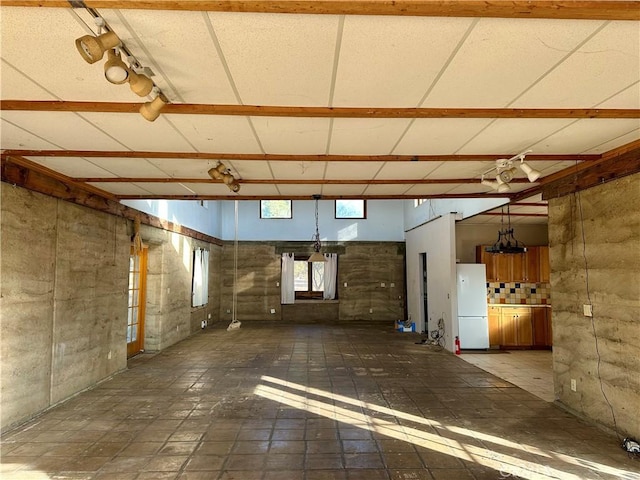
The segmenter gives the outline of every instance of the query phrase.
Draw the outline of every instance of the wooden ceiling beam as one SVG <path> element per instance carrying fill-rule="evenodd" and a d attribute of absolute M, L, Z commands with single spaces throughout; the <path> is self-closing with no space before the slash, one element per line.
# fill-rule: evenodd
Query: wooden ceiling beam
<path fill-rule="evenodd" d="M 344 179 L 238 179 L 239 184 L 262 184 L 285 185 L 393 185 L 436 184 L 477 184 L 481 181 L 477 178 L 463 178 L 461 179 L 369 179 L 371 180 Z M 172 177 L 168 178 L 118 177 L 90 177 L 84 178 L 74 177 L 73 181 L 77 182 L 96 183 L 194 183 L 198 184 L 207 183 L 220 183 L 210 178 L 178 178 Z M 509 183 L 529 183 L 528 179 L 522 178 L 515 178 Z"/>
<path fill-rule="evenodd" d="M 527 109 L 517 108 L 389 108 L 367 107 L 322 107 L 288 106 L 232 105 L 209 104 L 167 104 L 161 112 L 167 114 L 242 116 L 293 117 L 316 118 L 527 118 L 562 118 L 583 119 L 587 118 L 618 119 L 640 118 L 640 109 L 580 109 L 576 108 L 568 109 L 536 108 Z M 141 103 L 58 101 L 4 100 L 0 104 L 0 110 L 75 112 L 125 113 L 139 114 Z"/>
<path fill-rule="evenodd" d="M 264 195 L 256 196 L 236 194 L 220 195 L 201 195 L 196 194 L 192 195 L 118 195 L 119 200 L 230 200 L 312 200 L 314 195 L 296 195 L 292 196 L 278 195 Z M 417 198 L 426 199 L 453 199 L 468 198 L 472 199 L 501 198 L 508 198 L 507 194 L 492 193 L 448 194 L 418 195 L 413 194 L 407 195 L 322 195 L 321 200 L 352 199 L 377 200 L 412 200 Z"/>
<path fill-rule="evenodd" d="M 2 5 L 13 6 L 44 7 L 60 7 L 83 6 L 94 8 L 158 10 L 205 11 L 276 13 L 303 14 L 365 15 L 424 16 L 459 17 L 537 18 L 560 19 L 632 20 L 640 19 L 639 10 L 635 1 L 604 0 L 578 1 L 574 0 L 556 1 L 539 0 L 495 1 L 461 0 L 393 0 L 261 0 L 88 0 L 75 2 L 59 0 L 4 0 Z"/>
<path fill-rule="evenodd" d="M 513 152 L 498 154 L 457 155 L 343 155 L 331 154 L 325 155 L 291 154 L 263 154 L 231 153 L 134 151 L 102 151 L 68 150 L 5 150 L 2 155 L 12 155 L 26 157 L 71 157 L 104 158 L 173 159 L 251 161 L 280 161 L 303 162 L 398 162 L 415 161 L 438 162 L 493 161 L 504 158 L 509 158 L 520 152 Z M 527 154 L 526 161 L 568 161 L 591 162 L 600 160 L 603 156 L 599 154 Z"/>

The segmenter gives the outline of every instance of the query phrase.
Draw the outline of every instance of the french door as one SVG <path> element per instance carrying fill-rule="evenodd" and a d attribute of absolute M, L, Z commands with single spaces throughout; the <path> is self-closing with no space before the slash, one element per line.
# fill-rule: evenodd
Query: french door
<path fill-rule="evenodd" d="M 145 246 L 136 254 L 132 247 L 130 256 L 129 269 L 128 310 L 127 323 L 127 358 L 131 357 L 143 351 L 144 347 L 144 324 L 145 312 L 147 257 L 148 250 Z"/>

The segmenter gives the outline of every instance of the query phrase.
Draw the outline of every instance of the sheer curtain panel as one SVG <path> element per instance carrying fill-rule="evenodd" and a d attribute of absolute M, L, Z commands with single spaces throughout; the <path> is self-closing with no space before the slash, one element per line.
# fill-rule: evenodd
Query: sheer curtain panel
<path fill-rule="evenodd" d="M 331 300 L 335 299 L 336 292 L 337 272 L 337 254 L 333 253 L 325 253 L 324 256 L 326 261 L 324 265 L 324 284 L 323 299 L 327 300 Z"/>
<path fill-rule="evenodd" d="M 282 256 L 281 283 L 281 304 L 293 304 L 295 300 L 294 277 L 294 269 L 295 261 L 293 253 L 283 253 Z"/>

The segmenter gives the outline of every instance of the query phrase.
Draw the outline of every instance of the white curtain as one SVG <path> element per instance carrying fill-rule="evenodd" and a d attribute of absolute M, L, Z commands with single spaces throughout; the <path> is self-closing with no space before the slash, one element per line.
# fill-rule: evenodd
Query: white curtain
<path fill-rule="evenodd" d="M 208 297 L 209 255 L 209 251 L 197 248 L 194 252 L 193 274 L 192 293 L 192 306 L 195 307 L 204 305 L 208 303 Z"/>
<path fill-rule="evenodd" d="M 295 299 L 294 278 L 294 266 L 295 262 L 293 253 L 283 253 L 282 256 L 281 283 L 281 304 L 293 304 Z"/>
<path fill-rule="evenodd" d="M 333 253 L 325 253 L 324 256 L 326 261 L 324 265 L 324 278 L 323 299 L 327 300 L 331 300 L 335 299 L 336 292 L 337 270 L 337 254 Z"/>

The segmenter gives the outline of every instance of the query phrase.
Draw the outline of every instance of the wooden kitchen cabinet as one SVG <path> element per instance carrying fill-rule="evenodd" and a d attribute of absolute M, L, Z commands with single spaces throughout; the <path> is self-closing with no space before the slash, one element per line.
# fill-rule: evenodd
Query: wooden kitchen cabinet
<path fill-rule="evenodd" d="M 502 308 L 489 306 L 488 309 L 489 338 L 490 347 L 499 347 L 502 342 L 502 336 L 500 323 L 501 321 L 501 312 Z"/>
<path fill-rule="evenodd" d="M 531 314 L 531 307 L 502 307 L 501 323 L 502 335 L 502 341 L 501 346 L 508 347 L 522 347 L 531 346 L 533 341 Z"/>
<path fill-rule="evenodd" d="M 476 262 L 486 264 L 487 282 L 501 282 L 505 283 L 514 282 L 532 283 L 549 282 L 549 248 L 546 246 L 538 246 L 528 247 L 527 253 L 517 254 L 492 254 L 485 251 L 486 245 L 480 245 L 476 247 Z"/>
<path fill-rule="evenodd" d="M 532 315 L 533 337 L 533 346 L 538 348 L 543 347 L 548 347 L 552 346 L 551 312 L 551 309 L 543 307 L 531 307 Z"/>

